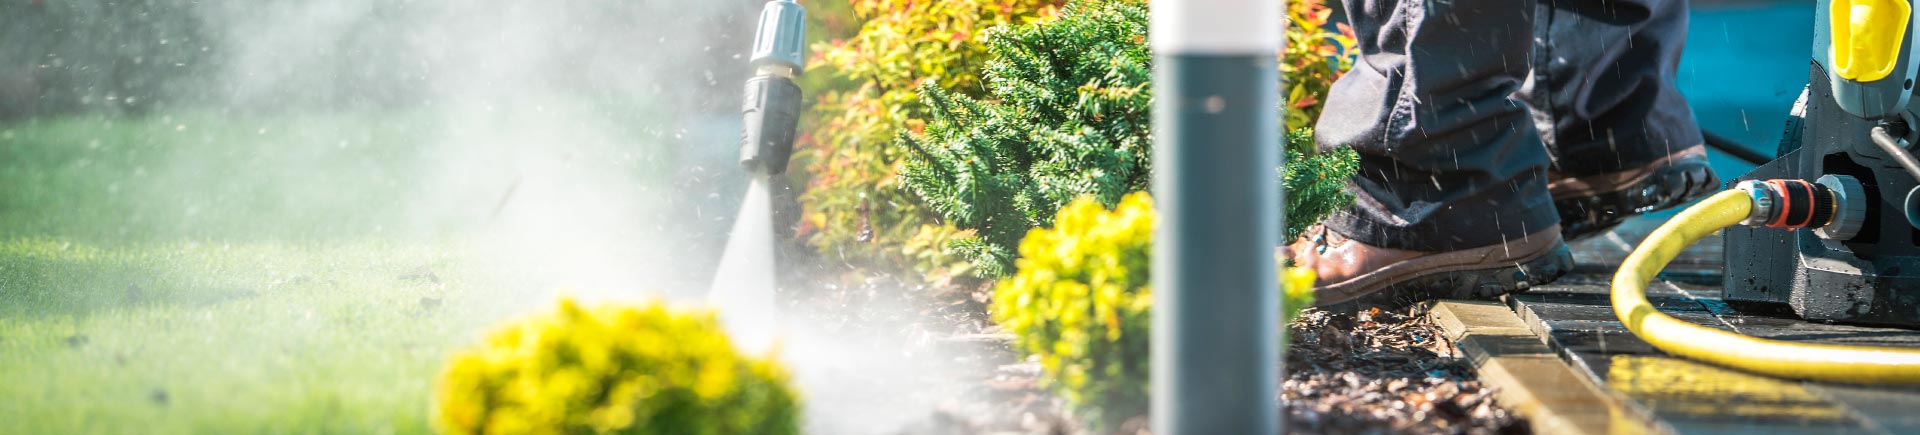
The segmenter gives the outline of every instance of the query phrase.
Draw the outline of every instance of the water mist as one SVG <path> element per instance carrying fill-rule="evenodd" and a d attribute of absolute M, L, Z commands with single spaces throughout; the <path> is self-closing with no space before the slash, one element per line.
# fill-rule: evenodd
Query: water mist
<path fill-rule="evenodd" d="M 763 351 L 772 341 L 776 323 L 774 245 L 768 178 L 785 173 L 795 140 L 802 94 L 792 78 L 804 70 L 805 30 L 805 9 L 791 0 L 773 0 L 765 4 L 758 21 L 758 28 L 749 61 L 756 69 L 756 75 L 746 81 L 742 107 L 743 121 L 739 163 L 752 180 L 717 271 L 710 298 L 719 309 L 722 322 L 744 350 L 755 353 Z"/>
<path fill-rule="evenodd" d="M 741 206 L 712 285 L 710 300 L 720 311 L 720 319 L 738 347 L 749 353 L 758 354 L 768 349 L 774 339 L 778 319 L 774 302 L 776 269 L 770 199 L 765 178 L 756 176 L 752 180 Z"/>

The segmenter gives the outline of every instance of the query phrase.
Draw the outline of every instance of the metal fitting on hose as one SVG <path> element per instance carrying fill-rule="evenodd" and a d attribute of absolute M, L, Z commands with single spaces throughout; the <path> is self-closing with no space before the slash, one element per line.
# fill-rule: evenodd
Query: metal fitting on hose
<path fill-rule="evenodd" d="M 1774 216 L 1777 202 L 1775 196 L 1765 182 L 1758 180 L 1746 180 L 1736 184 L 1735 189 L 1747 193 L 1751 200 L 1752 204 L 1749 215 L 1739 223 L 1742 225 L 1749 226 L 1764 226 Z"/>
<path fill-rule="evenodd" d="M 1751 226 L 1759 226 L 1787 230 L 1795 230 L 1805 228 L 1821 228 L 1827 226 L 1840 211 L 1835 207 L 1839 203 L 1834 190 L 1826 186 L 1796 179 L 1774 179 L 1770 180 L 1748 180 L 1737 184 L 1736 188 L 1746 193 L 1752 200 L 1751 211 L 1740 224 Z"/>

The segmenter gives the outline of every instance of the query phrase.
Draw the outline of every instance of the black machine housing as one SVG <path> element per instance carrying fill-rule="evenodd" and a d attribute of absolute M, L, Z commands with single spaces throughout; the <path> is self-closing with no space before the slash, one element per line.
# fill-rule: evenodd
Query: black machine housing
<path fill-rule="evenodd" d="M 1725 229 L 1726 276 L 1723 282 L 1723 297 L 1734 309 L 1773 313 L 1788 310 L 1807 320 L 1920 328 L 1920 231 L 1907 222 L 1904 198 L 1917 182 L 1872 142 L 1868 131 L 1880 122 L 1853 116 L 1838 106 L 1823 66 L 1814 62 L 1808 88 L 1788 122 L 1777 159 L 1757 168 L 1734 181 L 1786 178 L 1812 181 L 1826 174 L 1853 176 L 1864 185 L 1869 208 L 1861 231 L 1849 241 L 1826 240 L 1812 231 L 1784 231 L 1764 227 L 1736 226 Z"/>

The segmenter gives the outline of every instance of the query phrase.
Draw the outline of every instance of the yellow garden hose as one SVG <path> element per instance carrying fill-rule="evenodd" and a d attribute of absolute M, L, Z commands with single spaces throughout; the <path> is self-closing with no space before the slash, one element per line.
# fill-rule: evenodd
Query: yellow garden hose
<path fill-rule="evenodd" d="M 1661 313 L 1647 301 L 1645 287 L 1682 250 L 1706 236 L 1727 227 L 1741 223 L 1752 211 L 1754 200 L 1746 191 L 1728 190 L 1717 194 L 1683 211 L 1651 233 L 1625 260 L 1613 280 L 1611 298 L 1615 313 L 1631 332 L 1664 352 L 1714 364 L 1760 374 L 1786 378 L 1868 384 L 1883 383 L 1920 383 L 1920 349 L 1790 342 L 1758 338 L 1692 324 Z"/>

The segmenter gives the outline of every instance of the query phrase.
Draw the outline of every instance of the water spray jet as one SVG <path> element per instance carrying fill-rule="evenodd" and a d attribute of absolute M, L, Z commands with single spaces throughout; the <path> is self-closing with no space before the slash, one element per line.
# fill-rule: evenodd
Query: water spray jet
<path fill-rule="evenodd" d="M 723 325 L 743 349 L 756 353 L 770 346 L 775 337 L 778 314 L 774 299 L 776 279 L 772 201 L 768 186 L 787 169 L 796 133 L 802 94 L 792 79 L 804 70 L 805 10 L 793 0 L 772 0 L 763 7 L 749 63 L 756 68 L 756 75 L 746 81 L 742 111 L 744 120 L 739 162 L 750 178 L 750 183 L 711 288 L 709 299 L 719 310 Z"/>

